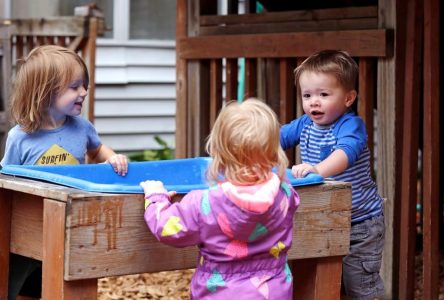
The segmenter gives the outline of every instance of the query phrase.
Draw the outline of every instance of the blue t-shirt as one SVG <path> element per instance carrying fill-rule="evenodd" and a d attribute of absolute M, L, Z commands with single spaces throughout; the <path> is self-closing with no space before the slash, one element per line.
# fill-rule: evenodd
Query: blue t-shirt
<path fill-rule="evenodd" d="M 8 132 L 4 156 L 0 163 L 2 166 L 14 164 L 19 165 L 49 165 L 72 164 L 81 164 L 85 163 L 85 157 L 88 150 L 97 149 L 101 144 L 99 137 L 92 123 L 80 116 L 75 117 L 68 117 L 62 127 L 51 130 L 38 130 L 32 133 L 25 133 L 18 124 Z"/>
<path fill-rule="evenodd" d="M 343 181 L 352 183 L 352 223 L 358 222 L 382 214 L 382 198 L 378 195 L 376 184 L 371 176 L 370 163 L 370 152 L 367 146 L 367 135 L 365 125 L 362 119 L 351 112 L 345 114 L 334 123 L 328 126 L 322 126 L 316 125 L 306 114 L 288 124 L 281 127 L 280 136 L 280 141 L 283 148 L 286 149 L 300 145 L 301 159 L 303 163 L 315 165 L 327 158 L 333 151 L 340 149 L 344 151 L 348 158 L 348 167 L 344 172 L 333 177 L 334 180 Z"/>

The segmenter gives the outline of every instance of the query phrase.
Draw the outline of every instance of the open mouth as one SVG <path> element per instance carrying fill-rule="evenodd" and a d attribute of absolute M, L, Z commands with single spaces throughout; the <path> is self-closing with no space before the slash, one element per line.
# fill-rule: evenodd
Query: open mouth
<path fill-rule="evenodd" d="M 319 116 L 324 114 L 323 113 L 319 111 L 313 111 L 312 110 L 311 115 L 315 116 Z"/>

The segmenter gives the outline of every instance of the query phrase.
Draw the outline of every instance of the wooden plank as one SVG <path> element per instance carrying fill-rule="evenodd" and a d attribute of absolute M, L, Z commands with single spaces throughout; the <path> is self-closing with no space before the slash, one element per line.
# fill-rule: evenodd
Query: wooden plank
<path fill-rule="evenodd" d="M 325 20 L 309 21 L 291 21 L 268 24 L 270 23 L 252 24 L 236 24 L 220 26 L 218 25 L 201 27 L 199 31 L 201 36 L 216 35 L 243 34 L 275 33 L 290 32 L 328 31 L 353 30 L 374 29 L 378 28 L 378 19 L 374 17 L 372 18 L 348 19 Z"/>
<path fill-rule="evenodd" d="M 89 75 L 89 79 L 91 83 L 95 83 L 96 81 L 95 71 L 96 59 L 96 43 L 98 32 L 98 18 L 92 17 L 88 19 L 89 27 L 88 38 L 84 40 L 86 41 L 84 46 L 81 50 L 83 58 L 88 67 Z M 94 111 L 95 103 L 95 84 L 91 84 L 90 83 L 88 91 L 87 102 L 84 106 L 88 109 L 82 114 L 86 114 L 87 119 L 94 124 L 95 109 Z"/>
<path fill-rule="evenodd" d="M 270 58 L 265 58 L 259 60 L 258 85 L 258 97 L 265 100 L 265 102 L 269 105 L 279 118 L 280 110 L 280 103 L 281 105 L 280 96 L 281 92 L 280 87 L 280 59 Z"/>
<path fill-rule="evenodd" d="M 298 291 L 298 294 L 293 294 L 293 299 L 314 299 L 325 300 L 329 299 L 333 300 L 340 299 L 342 264 L 342 256 L 338 256 L 334 257 L 330 257 L 315 259 L 294 260 L 291 263 L 293 274 L 294 289 Z"/>
<path fill-rule="evenodd" d="M 188 98 L 187 116 L 188 122 L 187 126 L 188 126 L 187 136 L 188 142 L 187 157 L 204 156 L 205 154 L 204 145 L 205 139 L 208 135 L 210 131 L 209 114 L 210 105 L 209 101 L 210 95 L 210 65 L 208 60 L 197 62 L 188 62 L 188 82 L 187 86 L 188 92 L 187 98 Z"/>
<path fill-rule="evenodd" d="M 38 196 L 21 193 L 13 193 L 12 213 L 11 236 L 11 252 L 38 260 L 42 260 L 42 248 L 43 208 L 43 204 L 41 198 Z"/>
<path fill-rule="evenodd" d="M 18 59 L 23 58 L 24 54 L 24 38 L 26 37 L 17 36 L 16 39 L 15 47 L 16 57 Z"/>
<path fill-rule="evenodd" d="M 212 128 L 217 117 L 219 111 L 222 107 L 222 100 L 223 102 L 222 95 L 222 60 L 218 59 L 218 60 L 213 59 L 210 63 L 210 95 L 209 102 L 210 100 L 209 107 L 209 123 L 210 128 Z"/>
<path fill-rule="evenodd" d="M 302 101 L 300 88 L 299 83 L 295 82 L 296 92 L 296 117 L 300 117 L 301 116 L 305 113 L 302 106 Z M 295 160 L 293 164 L 298 164 L 302 163 L 299 144 L 294 150 L 295 154 Z M 301 65 L 306 58 L 307 57 L 298 57 L 296 60 L 297 66 Z M 291 150 L 287 150 L 287 152 L 289 151 Z"/>
<path fill-rule="evenodd" d="M 419 135 L 419 112 L 421 62 L 422 32 L 422 8 L 420 0 L 409 0 L 407 4 L 407 35 L 406 44 L 404 48 L 406 52 L 404 85 L 405 83 L 404 102 L 404 122 L 403 126 L 404 132 L 410 133 L 403 136 L 401 166 L 402 170 L 401 185 L 401 198 L 400 243 L 399 288 L 399 299 L 413 299 L 414 295 L 414 284 L 415 272 L 414 272 L 416 224 L 416 211 L 417 179 Z"/>
<path fill-rule="evenodd" d="M 226 73 L 226 100 L 228 101 L 237 99 L 238 77 L 238 66 L 237 59 L 227 59 L 226 61 L 226 65 L 225 69 Z"/>
<path fill-rule="evenodd" d="M 11 230 L 12 201 L 12 195 L 11 191 L 4 189 L 0 189 L 0 226 L 2 233 L 0 236 L 0 299 L 7 299 L 8 293 L 9 265 L 10 246 Z"/>
<path fill-rule="evenodd" d="M 26 48 L 26 53 L 23 53 L 23 55 L 27 55 L 35 46 L 37 46 L 34 40 L 34 36 L 30 35 L 27 35 L 26 38 L 26 44 L 27 50 Z"/>
<path fill-rule="evenodd" d="M 65 213 L 66 207 L 65 203 L 45 199 L 39 202 L 43 207 L 43 226 L 40 230 L 43 234 L 43 244 L 42 267 L 42 299 L 63 299 L 63 274 L 64 252 L 65 230 L 64 231 L 65 219 Z"/>
<path fill-rule="evenodd" d="M 201 26 L 215 25 L 222 24 L 226 25 L 233 24 L 237 24 L 276 23 L 288 21 L 319 21 L 333 19 L 343 19 L 377 17 L 378 15 L 378 10 L 377 6 L 370 6 L 366 7 L 350 7 L 313 10 L 292 11 L 274 12 L 267 12 L 259 14 L 255 13 L 247 14 L 211 15 L 205 16 L 201 16 L 200 21 Z"/>
<path fill-rule="evenodd" d="M 402 110 L 404 98 L 405 36 L 406 15 L 406 5 L 400 1 L 390 1 L 378 0 L 379 16 L 379 27 L 384 28 L 392 28 L 397 33 L 394 37 L 395 50 L 393 57 L 379 58 L 377 65 L 377 119 L 378 129 L 376 133 L 377 139 L 376 181 L 380 195 L 387 199 L 384 204 L 385 222 L 385 241 L 383 253 L 383 261 L 381 272 L 385 287 L 385 297 L 389 299 L 399 299 L 398 291 L 399 275 L 399 237 L 400 204 L 403 200 L 400 195 L 401 161 L 401 142 L 403 134 Z"/>
<path fill-rule="evenodd" d="M 245 86 L 245 91 L 244 100 L 251 97 L 257 97 L 258 95 L 258 86 L 257 82 L 258 78 L 257 69 L 258 60 L 252 58 L 248 59 L 249 58 L 245 59 L 245 80 L 244 78 Z"/>
<path fill-rule="evenodd" d="M 284 58 L 280 59 L 279 74 L 279 87 L 280 93 L 279 116 L 279 120 L 281 124 L 285 124 L 290 122 L 296 118 L 296 104 L 297 100 L 296 93 L 296 89 L 294 81 L 294 72 L 296 61 L 289 59 Z M 286 151 L 286 153 L 288 158 L 291 165 L 295 162 L 295 149 L 290 149 Z"/>
<path fill-rule="evenodd" d="M 28 193 L 36 196 L 50 198 L 52 199 L 66 202 L 71 198 L 78 198 L 87 197 L 95 194 L 86 192 L 76 189 L 54 184 L 18 177 L 0 174 L 0 178 L 2 182 L 2 187 L 11 190 L 16 191 L 20 191 L 24 193 Z"/>
<path fill-rule="evenodd" d="M 197 251 L 193 246 L 181 250 L 161 244 L 149 232 L 143 220 L 143 195 L 115 195 L 111 197 L 101 197 L 72 201 L 67 217 L 66 226 L 67 231 L 65 280 L 72 280 L 168 270 L 182 269 L 195 267 Z M 349 246 L 350 222 L 351 188 L 350 184 L 335 182 L 327 182 L 327 184 L 297 188 L 301 199 L 301 205 L 296 214 L 294 222 L 294 246 L 290 250 L 289 255 L 290 259 L 313 257 L 338 256 L 347 254 Z M 296 245 L 305 245 L 301 247 Z"/>
<path fill-rule="evenodd" d="M 296 118 L 296 96 L 295 92 L 296 90 L 294 80 L 294 75 L 295 63 L 292 59 L 282 58 L 279 63 L 279 81 L 280 99 L 280 103 L 279 120 L 282 125 L 289 122 Z"/>
<path fill-rule="evenodd" d="M 186 157 L 202 156 L 206 154 L 204 147 L 204 143 L 209 131 L 209 102 L 210 92 L 209 88 L 210 84 L 209 80 L 210 74 L 210 65 L 209 61 L 187 61 L 187 77 L 188 79 L 186 83 L 187 87 L 187 96 L 188 102 L 186 108 L 187 132 L 186 131 L 187 144 Z M 210 13 L 212 10 L 217 9 L 217 3 L 209 3 L 205 2 L 189 1 L 187 6 L 188 10 L 188 36 L 193 36 L 197 35 L 199 30 L 198 25 L 200 14 L 204 12 Z"/>
<path fill-rule="evenodd" d="M 88 36 L 89 33 L 87 23 L 89 17 L 73 16 L 62 16 L 60 17 L 34 18 L 32 19 L 12 19 L 10 20 L 16 29 L 15 34 L 23 36 Z M 99 35 L 103 34 L 105 28 L 103 19 L 98 19 L 98 29 Z"/>
<path fill-rule="evenodd" d="M 391 55 L 391 35 L 389 30 L 383 29 L 375 29 L 373 30 L 333 31 L 323 32 L 278 33 L 274 34 L 252 34 L 194 37 L 178 37 L 176 40 L 176 45 L 179 57 L 185 59 L 237 58 L 238 57 L 254 58 L 265 57 L 296 57 L 301 56 L 306 57 L 319 50 L 327 48 L 334 49 L 343 49 L 353 56 L 383 57 Z"/>
<path fill-rule="evenodd" d="M 439 246 L 440 242 L 439 231 L 440 214 L 442 214 L 442 207 L 440 203 L 440 122 L 437 114 L 440 110 L 440 0 L 429 0 L 424 2 L 424 50 L 423 105 L 423 209 L 423 297 L 425 299 L 438 299 L 439 293 L 439 273 L 440 259 Z"/>
<path fill-rule="evenodd" d="M 315 290 L 315 299 L 340 299 L 341 282 L 342 268 L 342 256 L 333 256 L 320 259 L 316 267 L 317 273 L 316 283 Z"/>
<path fill-rule="evenodd" d="M 175 156 L 177 158 L 185 158 L 187 153 L 187 109 L 188 105 L 187 96 L 187 65 L 186 60 L 180 57 L 178 52 L 176 52 L 176 113 Z M 187 35 L 187 0 L 177 0 L 176 7 L 176 38 L 185 38 Z"/>
<path fill-rule="evenodd" d="M 358 88 L 359 92 L 358 107 L 358 114 L 363 120 L 366 126 L 367 134 L 368 137 L 367 142 L 371 155 L 370 160 L 370 170 L 373 171 L 374 144 L 374 114 L 373 110 L 375 101 L 375 77 L 376 79 L 375 61 L 370 58 L 359 58 L 359 84 Z"/>
<path fill-rule="evenodd" d="M 42 299 L 60 299 L 64 300 L 75 299 L 79 299 L 79 294 L 82 299 L 97 299 L 97 279 L 84 280 L 80 280 L 76 282 L 70 282 L 64 281 L 63 274 L 64 270 L 65 238 L 65 219 L 66 203 L 55 201 L 48 199 L 44 199 L 42 203 L 44 207 L 43 214 L 43 240 L 42 281 Z"/>

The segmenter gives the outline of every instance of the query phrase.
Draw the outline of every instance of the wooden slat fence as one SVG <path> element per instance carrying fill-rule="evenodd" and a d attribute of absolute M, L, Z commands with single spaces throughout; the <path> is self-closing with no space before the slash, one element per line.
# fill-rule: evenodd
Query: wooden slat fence
<path fill-rule="evenodd" d="M 233 14 L 223 16 L 215 14 L 215 7 L 207 4 L 201 6 L 185 1 L 178 1 L 177 20 L 177 110 L 176 157 L 204 155 L 203 143 L 224 101 L 236 99 L 236 92 L 238 88 L 238 62 L 240 58 L 245 58 L 244 98 L 253 97 L 264 98 L 274 108 L 282 123 L 288 122 L 301 113 L 300 108 L 298 114 L 293 70 L 302 59 L 321 49 L 345 49 L 358 61 L 360 72 L 358 111 L 368 126 L 370 144 L 373 144 L 373 123 L 375 96 L 376 58 L 391 55 L 390 30 L 378 29 L 375 24 L 370 28 L 306 32 L 289 32 L 281 29 L 280 25 L 291 19 L 296 23 L 301 20 L 315 22 L 316 18 L 332 20 L 342 17 L 357 20 L 367 17 L 377 18 L 377 7 L 341 9 L 332 9 L 307 12 L 290 12 L 237 15 Z M 268 25 L 266 30 L 255 29 L 254 35 L 249 29 L 251 24 Z M 244 29 L 231 31 L 228 27 L 240 24 L 245 25 Z M 276 82 L 276 88 L 271 87 L 270 81 Z M 271 27 L 276 33 L 269 33 Z M 214 29 L 208 30 L 209 25 Z"/>
<path fill-rule="evenodd" d="M 241 15 L 237 13 L 238 1 L 228 1 L 228 15 L 218 15 L 216 4 L 205 1 L 177 0 L 177 88 L 176 157 L 188 157 L 206 155 L 203 145 L 219 110 L 225 101 L 237 98 L 239 59 L 245 59 L 244 98 L 253 96 L 265 99 L 276 112 L 281 123 L 287 123 L 302 113 L 292 70 L 307 56 L 322 49 L 343 49 L 349 52 L 359 64 L 359 78 L 357 112 L 365 121 L 374 160 L 378 159 L 378 167 L 375 172 L 380 190 L 390 195 L 386 206 L 387 232 L 385 259 L 388 296 L 394 299 L 413 299 L 414 292 L 416 243 L 418 188 L 421 192 L 421 204 L 423 263 L 423 299 L 437 299 L 439 291 L 439 231 L 442 226 L 442 191 L 439 187 L 440 169 L 443 164 L 440 158 L 440 139 L 443 135 L 439 120 L 440 76 L 439 71 L 440 9 L 438 0 L 378 1 L 378 7 L 361 7 L 296 11 L 253 13 L 255 1 L 246 0 L 247 12 Z M 297 157 L 293 151 L 287 153 L 293 163 Z M 418 169 L 418 149 L 422 154 Z M 418 173 L 422 175 L 418 186 Z M 374 139 L 379 150 L 374 149 Z"/>
<path fill-rule="evenodd" d="M 298 100 L 293 71 L 308 55 L 323 49 L 343 49 L 349 52 L 359 63 L 359 99 L 357 105 L 358 112 L 365 120 L 370 139 L 369 145 L 373 154 L 373 140 L 377 58 L 392 56 L 391 31 L 377 28 L 376 25 L 343 27 L 344 22 L 330 22 L 331 31 L 293 31 L 298 27 L 294 21 L 287 31 L 284 18 L 293 19 L 299 13 L 272 13 L 267 20 L 274 19 L 278 23 L 268 24 L 254 14 L 238 15 L 232 10 L 232 15 L 217 16 L 217 7 L 206 2 L 179 0 L 177 4 L 176 54 L 177 60 L 176 157 L 205 156 L 204 144 L 218 113 L 226 101 L 237 99 L 239 61 L 244 58 L 244 94 L 241 100 L 250 97 L 258 97 L 264 100 L 273 108 L 282 124 L 290 121 L 303 113 Z M 308 14 L 299 14 L 304 17 L 304 22 L 316 23 L 316 18 L 323 15 L 321 11 Z M 377 8 L 369 8 L 353 9 L 350 15 L 371 12 L 374 19 L 377 17 Z M 340 18 L 345 12 L 333 9 L 328 11 L 329 18 Z M 295 163 L 297 155 L 294 151 L 287 151 L 291 163 Z M 237 1 L 231 1 L 231 8 L 236 7 Z M 303 299 L 310 294 L 294 296 Z M 256 24 L 253 30 L 249 29 L 252 23 Z"/>
<path fill-rule="evenodd" d="M 401 46 L 405 51 L 403 87 L 404 91 L 402 99 L 403 109 L 396 113 L 403 127 L 398 131 L 396 140 L 403 143 L 399 160 L 400 168 L 400 178 L 398 183 L 400 192 L 399 206 L 400 210 L 399 243 L 399 299 L 415 299 L 414 283 L 419 280 L 415 277 L 415 256 L 422 255 L 422 277 L 420 283 L 422 294 L 421 299 L 439 299 L 440 259 L 440 242 L 440 232 L 443 228 L 443 198 L 440 189 L 440 183 L 442 160 L 440 153 L 440 142 L 442 126 L 439 121 L 440 115 L 440 59 L 440 0 L 425 1 L 415 0 L 410 0 L 405 3 L 407 10 L 401 19 L 405 24 L 405 38 Z M 416 223 L 419 216 L 420 224 Z M 418 212 L 418 203 L 420 208 Z"/>

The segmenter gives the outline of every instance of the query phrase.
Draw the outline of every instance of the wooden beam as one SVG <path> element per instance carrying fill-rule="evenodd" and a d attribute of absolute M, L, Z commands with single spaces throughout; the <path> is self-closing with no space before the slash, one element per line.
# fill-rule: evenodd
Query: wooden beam
<path fill-rule="evenodd" d="M 422 0 L 409 0 L 407 4 L 407 36 L 404 48 L 406 52 L 404 86 L 405 84 L 404 101 L 404 111 L 403 128 L 405 133 L 403 136 L 401 166 L 402 170 L 401 185 L 401 197 L 400 244 L 399 289 L 399 299 L 414 299 L 415 258 L 416 224 L 416 210 L 418 170 L 419 123 L 419 107 L 421 84 L 421 77 L 422 23 Z"/>
<path fill-rule="evenodd" d="M 340 299 L 342 267 L 342 256 L 336 256 L 317 259 L 294 260 L 290 262 L 293 272 L 294 289 L 299 291 L 299 293 L 293 295 L 293 299 L 311 299 L 334 300 Z"/>
<path fill-rule="evenodd" d="M 213 127 L 219 111 L 222 107 L 222 63 L 221 59 L 213 59 L 210 63 L 210 84 L 209 115 L 210 113 L 209 123 L 210 129 Z"/>
<path fill-rule="evenodd" d="M 442 210 L 440 202 L 440 122 L 436 112 L 440 112 L 440 0 L 425 0 L 424 5 L 424 50 L 423 105 L 423 200 L 423 273 L 424 277 L 423 288 L 423 299 L 438 299 L 439 293 L 439 268 L 440 264 L 439 243 L 439 228 L 440 214 Z"/>
<path fill-rule="evenodd" d="M 176 116 L 175 153 L 175 158 L 185 158 L 187 151 L 187 108 L 188 104 L 187 93 L 187 63 L 185 59 L 179 57 L 179 53 L 176 51 Z M 187 36 L 187 0 L 178 0 L 176 4 L 177 5 L 176 14 L 176 38 L 183 38 Z"/>
<path fill-rule="evenodd" d="M 375 62 L 370 58 L 359 58 L 359 87 L 358 112 L 359 116 L 363 119 L 366 126 L 367 134 L 368 138 L 367 142 L 371 155 L 370 164 L 371 168 L 371 172 L 373 172 L 374 142 L 374 114 L 373 110 L 375 101 L 375 71 L 376 73 Z"/>
<path fill-rule="evenodd" d="M 244 57 L 249 58 L 268 58 L 308 56 L 321 49 L 342 49 L 348 51 L 352 56 L 385 57 L 391 55 L 391 35 L 389 30 L 383 29 L 377 29 L 373 30 L 334 31 L 324 32 L 313 32 L 291 33 L 235 35 L 217 36 L 181 37 L 177 37 L 177 53 L 181 59 L 193 59 L 232 58 Z"/>
<path fill-rule="evenodd" d="M 258 97 L 258 86 L 257 82 L 258 78 L 257 73 L 257 67 L 258 61 L 257 59 L 253 59 L 249 58 L 251 59 L 245 59 L 245 94 L 243 99 L 246 99 L 252 97 Z"/>
<path fill-rule="evenodd" d="M 292 21 L 316 21 L 338 19 L 350 19 L 376 17 L 378 16 L 378 10 L 377 6 L 370 6 L 366 7 L 354 7 L 338 8 L 314 10 L 288 11 L 278 12 L 268 12 L 259 14 L 255 13 L 219 15 L 213 15 L 201 16 L 200 22 L 200 26 L 218 25 L 222 24 L 226 25 L 233 24 L 256 24 L 260 23 L 264 24 L 277 23 Z"/>
<path fill-rule="evenodd" d="M 0 299 L 7 299 L 8 297 L 9 264 L 10 249 L 11 227 L 12 198 L 11 191 L 4 189 L 0 189 L 0 227 L 2 231 L 0 238 Z"/>
<path fill-rule="evenodd" d="M 216 35 L 243 34 L 275 33 L 292 32 L 332 31 L 353 30 L 377 29 L 378 19 L 375 17 L 371 18 L 347 19 L 322 20 L 312 21 L 290 21 L 271 24 L 267 23 L 253 24 L 241 24 L 225 25 L 221 26 L 219 25 L 200 27 L 200 36 Z"/>
<path fill-rule="evenodd" d="M 88 36 L 89 32 L 87 31 L 88 27 L 89 17 L 77 16 L 64 16 L 60 17 L 35 18 L 31 19 L 14 19 L 8 20 L 16 27 L 14 34 L 22 36 Z M 105 29 L 104 20 L 99 18 L 98 21 L 98 35 L 102 35 Z"/>
<path fill-rule="evenodd" d="M 96 43 L 98 32 L 98 19 L 92 16 L 89 20 L 89 31 L 87 41 L 82 51 L 82 55 L 84 59 L 87 64 L 89 71 L 89 79 L 91 83 L 89 87 L 87 100 L 87 117 L 90 122 L 94 123 L 95 119 L 95 83 L 96 75 L 95 77 L 96 55 Z"/>
<path fill-rule="evenodd" d="M 238 63 L 237 59 L 227 59 L 226 62 L 225 73 L 226 71 L 226 81 L 225 79 L 226 87 L 226 100 L 228 101 L 237 99 L 238 77 Z"/>
<path fill-rule="evenodd" d="M 280 93 L 279 98 L 279 113 L 278 117 L 281 124 L 285 124 L 290 122 L 296 118 L 296 104 L 297 100 L 296 93 L 296 87 L 294 81 L 294 72 L 296 61 L 291 59 L 284 59 L 280 59 L 279 66 L 279 89 Z M 286 153 L 291 165 L 295 162 L 295 149 L 288 149 Z"/>
<path fill-rule="evenodd" d="M 404 134 L 403 122 L 404 90 L 405 50 L 406 7 L 405 2 L 401 0 L 391 1 L 379 0 L 378 4 L 380 28 L 392 28 L 396 33 L 394 40 L 395 49 L 393 57 L 378 59 L 377 68 L 377 123 L 378 129 L 376 133 L 377 137 L 377 156 L 376 179 L 380 195 L 386 199 L 384 206 L 386 232 L 381 273 L 385 287 L 385 299 L 399 299 L 398 291 L 399 277 L 400 217 L 400 205 L 405 200 L 401 198 L 401 160 L 402 138 Z"/>

